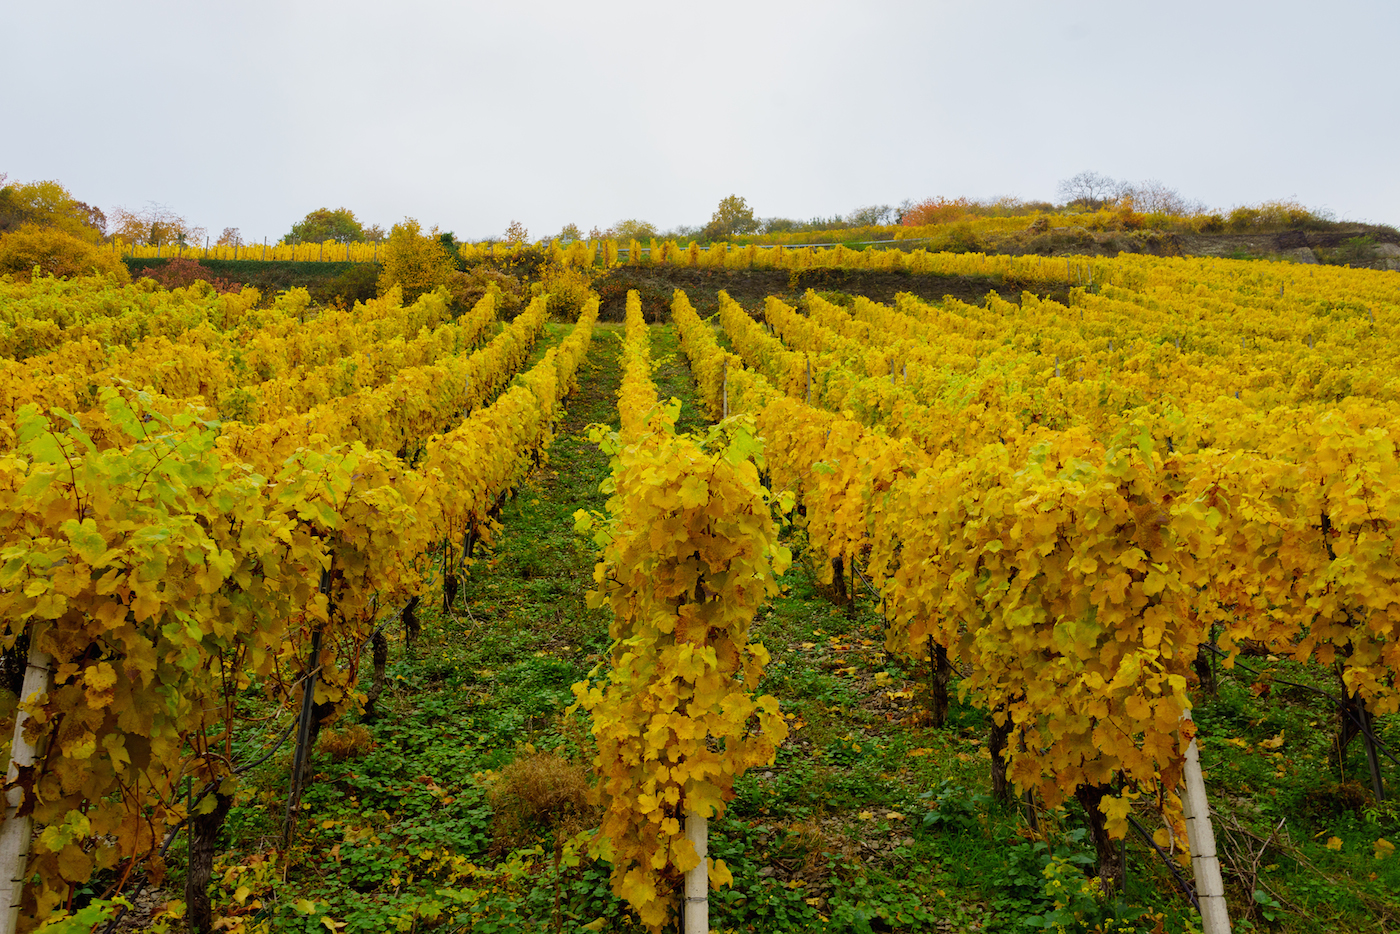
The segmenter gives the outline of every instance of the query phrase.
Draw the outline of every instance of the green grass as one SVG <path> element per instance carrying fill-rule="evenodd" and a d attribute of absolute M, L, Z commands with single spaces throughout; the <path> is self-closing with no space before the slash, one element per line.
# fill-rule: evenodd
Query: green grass
<path fill-rule="evenodd" d="M 571 831 L 547 813 L 507 826 L 498 797 L 512 766 L 550 749 L 577 770 L 592 761 L 586 722 L 562 716 L 575 683 L 606 656 L 608 616 L 584 605 L 594 563 L 593 545 L 572 533 L 575 509 L 603 510 L 607 458 L 584 437 L 590 423 L 614 424 L 621 327 L 601 325 L 547 461 L 502 509 L 500 531 L 472 566 L 455 607 L 443 614 L 439 599 L 425 610 L 423 635 L 414 651 L 394 643 L 382 718 L 367 726 L 371 740 L 338 762 L 321 753 L 285 878 L 256 864 L 276 836 L 288 762 L 269 762 L 229 819 L 224 906 L 243 883 L 275 931 L 324 931 L 321 916 L 345 923 L 345 932 L 539 930 L 630 930 L 626 908 L 609 893 L 605 863 L 555 868 L 553 847 Z M 760 611 L 752 631 L 774 657 L 761 688 L 778 696 L 793 730 L 774 763 L 743 776 L 725 816 L 711 823 L 711 855 L 727 861 L 736 883 L 712 897 L 712 924 L 718 931 L 1024 931 L 1067 918 L 1046 894 L 1046 870 L 1080 880 L 1093 859 L 1082 816 L 1074 807 L 1042 813 L 1042 833 L 1032 834 L 1020 812 L 990 800 L 985 714 L 955 701 L 948 727 L 934 731 L 925 716 L 927 665 L 885 655 L 883 618 L 869 599 L 841 607 L 800 558 L 785 578 L 782 596 Z M 1260 673 L 1222 670 L 1219 696 L 1203 699 L 1196 710 L 1236 930 L 1384 931 L 1400 917 L 1400 854 L 1373 859 L 1377 837 L 1400 844 L 1400 809 L 1371 801 L 1358 741 L 1347 753 L 1342 777 L 1327 766 L 1328 710 L 1316 695 L 1271 681 L 1271 674 L 1336 690 L 1318 670 L 1269 659 L 1244 660 Z M 1190 931 L 1193 915 L 1158 858 L 1136 838 L 1127 841 L 1128 888 L 1120 904 L 1101 904 L 1081 892 L 1067 908 L 1088 920 L 1065 930 L 1090 930 L 1110 915 L 1143 915 L 1122 930 Z M 682 429 L 705 423 L 670 326 L 658 326 L 652 344 L 659 395 L 682 399 Z M 1389 716 L 1381 725 L 1385 741 L 1400 747 L 1400 722 Z M 553 324 L 538 353 L 565 332 Z M 790 543 L 800 555 L 803 534 L 789 529 Z"/>

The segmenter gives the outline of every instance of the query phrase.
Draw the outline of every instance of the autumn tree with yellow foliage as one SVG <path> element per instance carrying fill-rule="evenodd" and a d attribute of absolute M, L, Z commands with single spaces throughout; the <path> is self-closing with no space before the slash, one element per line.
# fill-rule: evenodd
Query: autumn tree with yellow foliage
<path fill-rule="evenodd" d="M 382 268 L 377 286 L 381 295 L 397 284 L 402 290 L 405 303 L 415 301 L 418 297 L 439 287 L 448 285 L 457 269 L 455 260 L 439 238 L 437 228 L 425 235 L 417 219 L 405 218 L 403 223 L 394 225 L 382 254 Z"/>
<path fill-rule="evenodd" d="M 127 268 L 113 252 L 57 228 L 31 223 L 0 236 L 0 275 L 10 274 L 20 281 L 28 281 L 36 269 L 40 275 L 61 278 L 100 275 L 108 275 L 123 283 L 131 281 Z"/>

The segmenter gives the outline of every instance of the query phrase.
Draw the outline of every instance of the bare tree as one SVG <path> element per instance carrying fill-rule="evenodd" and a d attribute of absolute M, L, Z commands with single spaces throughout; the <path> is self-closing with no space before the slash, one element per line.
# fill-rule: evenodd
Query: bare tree
<path fill-rule="evenodd" d="M 885 204 L 883 205 L 870 205 L 858 208 L 849 213 L 845 219 L 848 224 L 855 227 L 890 225 L 893 221 L 895 210 L 892 206 Z"/>
<path fill-rule="evenodd" d="M 1159 213 L 1174 216 L 1189 216 L 1204 212 L 1204 205 L 1197 201 L 1190 201 L 1185 198 L 1175 189 L 1156 179 L 1149 179 L 1132 186 L 1128 193 L 1132 196 L 1136 210 L 1147 213 Z"/>
<path fill-rule="evenodd" d="M 113 208 L 109 221 L 109 233 L 131 243 L 160 244 L 181 243 L 197 243 L 203 241 L 206 232 L 204 228 L 193 225 L 169 207 L 155 202 L 148 202 L 146 207 L 137 213 L 121 207 Z"/>
<path fill-rule="evenodd" d="M 239 228 L 235 227 L 225 227 L 217 241 L 217 245 L 224 246 L 239 246 L 243 245 L 243 240 Z"/>
<path fill-rule="evenodd" d="M 1060 197 L 1070 204 L 1078 203 L 1090 210 L 1098 210 L 1116 201 L 1130 192 L 1131 188 L 1128 184 L 1093 171 L 1086 170 L 1059 183 L 1057 190 Z"/>

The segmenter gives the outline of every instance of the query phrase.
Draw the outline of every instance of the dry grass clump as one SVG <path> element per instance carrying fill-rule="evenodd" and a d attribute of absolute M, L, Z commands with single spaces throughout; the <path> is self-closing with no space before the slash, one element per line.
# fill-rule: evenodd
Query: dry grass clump
<path fill-rule="evenodd" d="M 360 758 L 368 754 L 374 747 L 373 737 L 367 728 L 358 724 L 353 724 L 340 728 L 334 728 L 322 731 L 317 742 L 318 751 L 330 757 L 333 761 L 338 762 Z"/>
<path fill-rule="evenodd" d="M 860 847 L 846 835 L 837 821 L 831 820 L 808 819 L 790 824 L 787 829 L 789 835 L 782 848 L 801 861 L 795 875 L 819 876 L 832 858 L 845 863 L 860 860 Z"/>
<path fill-rule="evenodd" d="M 526 845 L 530 837 L 546 829 L 567 835 L 592 825 L 596 819 L 596 808 L 593 804 L 588 770 L 553 752 L 535 752 L 514 761 L 504 768 L 491 792 L 495 846 L 504 850 Z"/>

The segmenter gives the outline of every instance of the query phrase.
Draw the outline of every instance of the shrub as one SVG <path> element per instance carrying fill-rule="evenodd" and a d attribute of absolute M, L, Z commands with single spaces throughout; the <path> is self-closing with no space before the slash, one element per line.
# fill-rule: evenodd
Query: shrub
<path fill-rule="evenodd" d="M 486 256 L 478 255 L 468 260 L 464 260 L 463 265 L 468 271 L 482 265 L 487 266 L 507 275 L 524 279 L 532 279 L 538 277 L 543 269 L 554 259 L 552 249 L 547 245 L 516 245 L 515 248 L 498 255 Z"/>
<path fill-rule="evenodd" d="M 1143 228 L 1146 218 L 1142 213 L 1135 211 L 1132 198 L 1123 198 L 1117 213 L 1117 223 L 1120 230 L 1137 230 Z"/>
<path fill-rule="evenodd" d="M 41 275 L 57 277 L 71 277 L 101 275 L 111 276 L 124 283 L 130 282 L 130 274 L 121 260 L 110 251 L 54 229 L 28 224 L 0 237 L 0 275 L 10 274 L 20 281 L 28 281 L 37 267 Z"/>
<path fill-rule="evenodd" d="M 360 263 L 353 266 L 337 276 L 315 286 L 311 290 L 312 297 L 319 304 L 327 306 L 334 305 L 350 308 L 358 301 L 362 302 L 375 298 L 378 293 L 379 268 L 376 264 Z"/>
<path fill-rule="evenodd" d="M 149 267 L 142 272 L 142 277 L 155 281 L 162 289 L 188 288 L 198 281 L 204 281 L 219 293 L 236 293 L 242 290 L 243 284 L 216 277 L 208 268 L 203 266 L 196 260 L 185 258 L 173 258 L 163 264 Z"/>
<path fill-rule="evenodd" d="M 924 200 L 906 209 L 900 223 L 905 226 L 921 226 L 950 223 L 971 213 L 973 205 L 967 198 L 950 199 L 939 197 Z"/>
<path fill-rule="evenodd" d="M 1345 239 L 1339 247 L 1326 256 L 1325 261 L 1331 264 L 1350 266 L 1354 268 L 1368 268 L 1374 266 L 1379 256 L 1375 239 L 1371 236 L 1363 235 Z"/>
<path fill-rule="evenodd" d="M 483 264 L 474 266 L 467 271 L 453 273 L 448 283 L 452 306 L 459 312 L 470 309 L 491 289 L 497 292 L 496 316 L 500 320 L 512 320 L 522 307 L 528 291 L 519 279 Z"/>
<path fill-rule="evenodd" d="M 1226 224 L 1226 218 L 1218 212 L 1196 216 L 1191 222 L 1192 229 L 1199 233 L 1218 233 L 1224 231 Z"/>
<path fill-rule="evenodd" d="M 1257 207 L 1241 205 L 1231 210 L 1227 219 L 1227 224 L 1232 231 L 1244 231 L 1259 226 L 1261 217 Z"/>
<path fill-rule="evenodd" d="M 936 237 L 930 245 L 930 248 L 946 252 L 955 253 L 977 252 L 982 249 L 982 244 L 972 224 L 967 222 L 959 222 L 950 225 Z"/>
<path fill-rule="evenodd" d="M 673 293 L 672 284 L 639 275 L 634 268 L 620 267 L 610 271 L 598 280 L 595 287 L 600 297 L 599 321 L 620 322 L 625 320 L 626 293 L 633 288 L 639 292 L 644 318 L 650 322 L 669 321 L 669 311 Z"/>
<path fill-rule="evenodd" d="M 566 321 L 576 320 L 592 294 L 591 277 L 580 268 L 550 263 L 541 269 L 540 279 L 530 287 L 532 294 L 549 293 L 549 313 L 555 318 Z"/>
<path fill-rule="evenodd" d="M 1325 220 L 1325 216 L 1320 216 L 1297 202 L 1285 201 L 1271 201 L 1253 205 L 1241 205 L 1232 209 L 1226 221 L 1231 230 L 1244 231 L 1266 228 L 1294 228 L 1315 226 Z"/>

